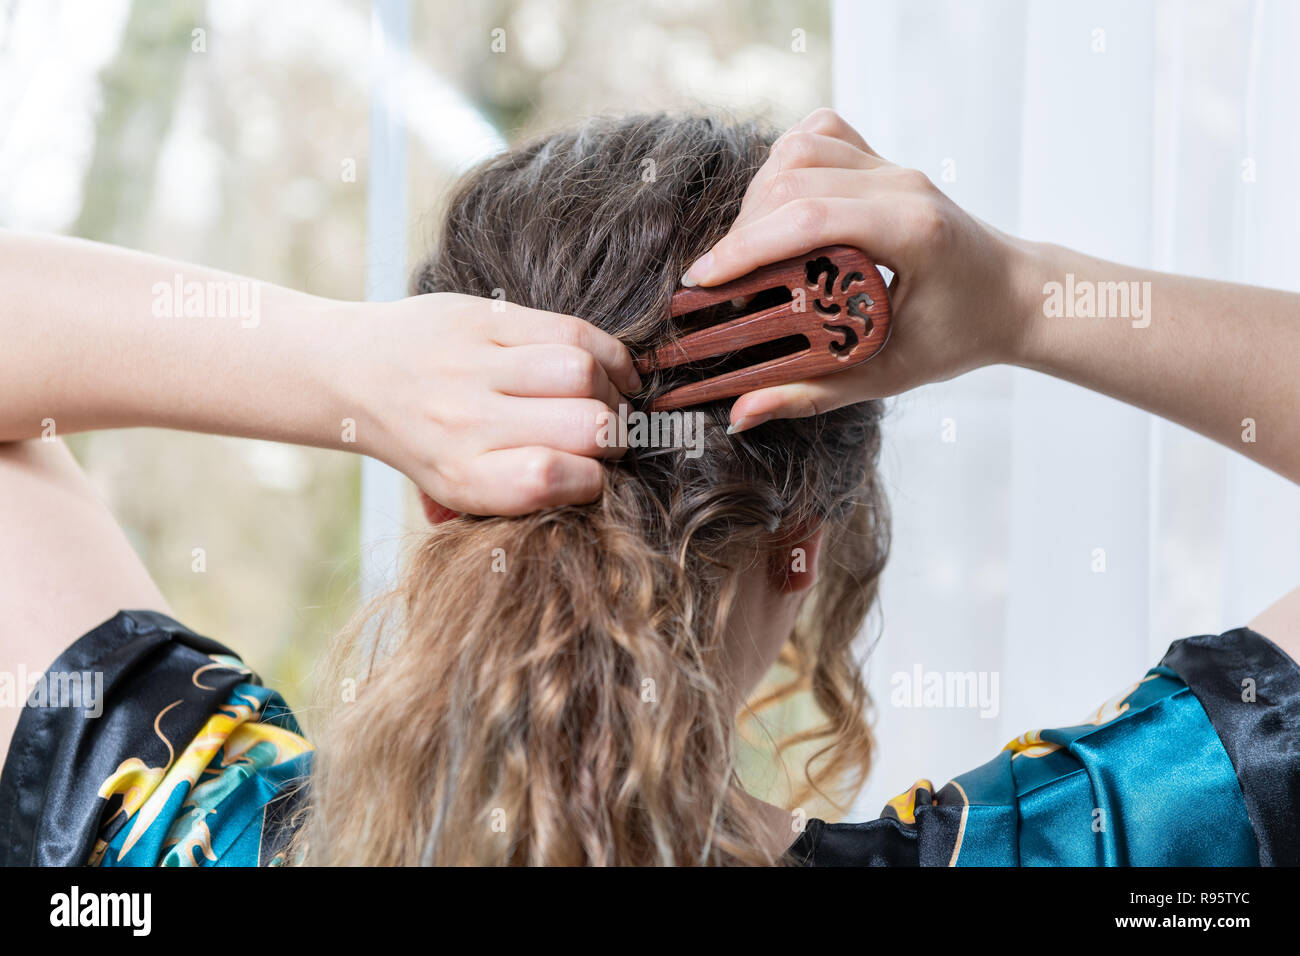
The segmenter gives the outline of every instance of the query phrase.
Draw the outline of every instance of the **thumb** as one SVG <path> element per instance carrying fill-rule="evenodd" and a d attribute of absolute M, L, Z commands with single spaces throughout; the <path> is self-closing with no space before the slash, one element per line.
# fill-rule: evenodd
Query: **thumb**
<path fill-rule="evenodd" d="M 773 419 L 810 417 L 862 400 L 841 374 L 755 390 L 740 396 L 732 406 L 728 434 L 736 434 L 753 428 Z"/>

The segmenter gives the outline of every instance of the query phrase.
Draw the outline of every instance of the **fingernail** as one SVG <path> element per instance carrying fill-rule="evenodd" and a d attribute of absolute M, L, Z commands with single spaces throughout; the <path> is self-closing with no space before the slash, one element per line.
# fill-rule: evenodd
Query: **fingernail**
<path fill-rule="evenodd" d="M 642 380 L 637 371 L 633 369 L 630 380 L 631 392 L 637 392 L 641 390 L 643 386 Z"/>
<path fill-rule="evenodd" d="M 707 278 L 712 266 L 713 258 L 712 251 L 706 253 L 690 266 L 682 278 L 682 285 L 686 287 L 695 287 L 701 279 Z"/>
<path fill-rule="evenodd" d="M 771 420 L 772 416 L 768 414 L 751 416 L 744 416 L 729 425 L 726 431 L 726 435 L 732 435 L 749 430 Z"/>

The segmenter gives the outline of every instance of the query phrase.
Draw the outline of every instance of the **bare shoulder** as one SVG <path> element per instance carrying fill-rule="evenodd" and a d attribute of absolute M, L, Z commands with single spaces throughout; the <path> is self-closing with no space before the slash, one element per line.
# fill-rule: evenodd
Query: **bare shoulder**
<path fill-rule="evenodd" d="M 1300 662 L 1300 588 L 1296 588 L 1283 597 L 1253 619 L 1249 624 L 1250 628 L 1266 637 L 1292 657 L 1295 661 Z"/>
<path fill-rule="evenodd" d="M 0 443 L 0 567 L 0 670 L 10 675 L 43 673 L 64 649 L 82 635 L 123 609 L 168 610 L 167 604 L 106 505 L 63 441 L 31 441 Z M 21 700 L 0 705 L 0 753 L 6 753 L 21 710 Z"/>

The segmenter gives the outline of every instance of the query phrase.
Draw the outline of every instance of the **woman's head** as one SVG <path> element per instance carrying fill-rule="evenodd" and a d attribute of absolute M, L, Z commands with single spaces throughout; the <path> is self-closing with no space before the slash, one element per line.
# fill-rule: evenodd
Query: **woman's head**
<path fill-rule="evenodd" d="M 470 863 L 648 863 L 762 862 L 752 811 L 736 791 L 734 763 L 736 705 L 786 641 L 787 659 L 827 720 L 803 736 L 827 742 L 810 769 L 824 782 L 860 781 L 869 757 L 866 698 L 850 646 L 871 602 L 886 550 L 886 521 L 874 469 L 879 443 L 879 406 L 862 404 L 806 420 L 772 422 L 737 436 L 726 436 L 728 402 L 687 410 L 703 441 L 690 447 L 635 447 L 606 466 L 606 487 L 599 502 L 516 518 L 456 518 L 435 526 L 415 554 L 355 702 L 343 706 L 322 738 L 308 834 L 312 858 L 322 861 Z M 511 150 L 469 174 L 453 194 L 433 255 L 417 270 L 412 291 L 473 293 L 585 318 L 641 353 L 673 336 L 666 305 L 685 267 L 726 232 L 773 137 L 759 126 L 704 117 L 650 115 L 599 119 Z M 383 788 L 382 807 L 349 795 L 348 778 L 361 771 Z M 671 386 L 670 377 L 655 374 L 632 406 Z M 360 628 L 339 652 L 349 661 L 367 641 Z"/>

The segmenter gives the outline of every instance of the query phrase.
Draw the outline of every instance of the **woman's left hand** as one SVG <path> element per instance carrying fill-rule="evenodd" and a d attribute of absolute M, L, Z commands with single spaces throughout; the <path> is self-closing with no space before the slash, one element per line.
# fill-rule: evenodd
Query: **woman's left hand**
<path fill-rule="evenodd" d="M 641 387 L 628 350 L 618 339 L 579 318 L 468 295 L 433 293 L 392 302 L 345 305 L 325 377 L 344 395 L 343 409 L 357 418 L 357 450 L 388 463 L 410 477 L 432 501 L 453 511 L 484 515 L 515 515 L 555 506 L 593 501 L 604 487 L 601 460 L 623 454 L 623 448 L 601 444 L 601 427 L 627 394 Z"/>

